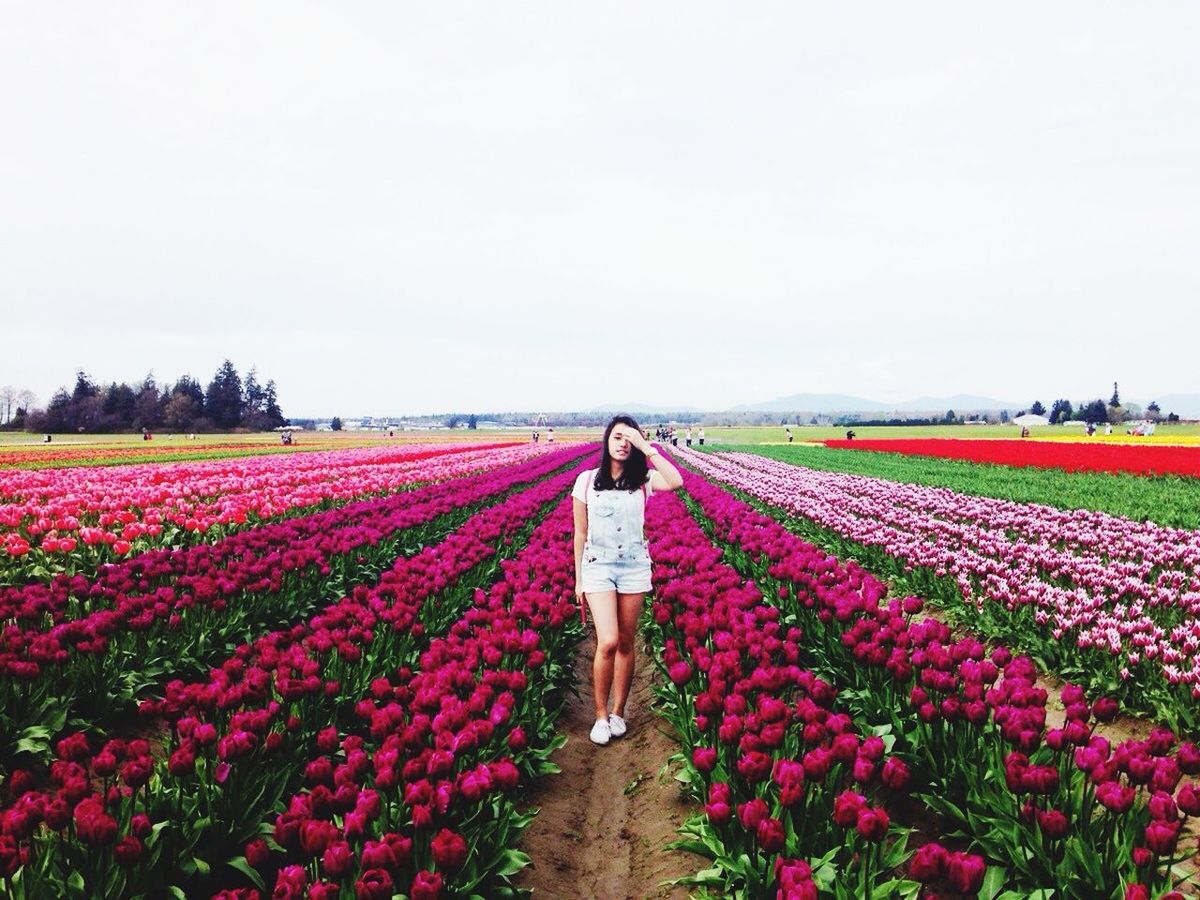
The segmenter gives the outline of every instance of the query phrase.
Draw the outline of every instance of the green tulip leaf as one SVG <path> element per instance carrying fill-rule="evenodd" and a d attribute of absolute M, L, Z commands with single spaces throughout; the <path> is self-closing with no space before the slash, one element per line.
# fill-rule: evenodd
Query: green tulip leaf
<path fill-rule="evenodd" d="M 266 891 L 265 883 L 261 874 L 251 866 L 244 856 L 239 856 L 229 860 L 228 865 L 244 875 L 261 891 Z"/>

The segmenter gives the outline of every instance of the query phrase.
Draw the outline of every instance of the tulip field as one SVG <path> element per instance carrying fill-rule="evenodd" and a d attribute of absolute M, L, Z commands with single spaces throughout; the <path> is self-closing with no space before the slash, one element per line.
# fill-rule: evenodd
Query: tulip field
<path fill-rule="evenodd" d="M 828 440 L 824 445 L 836 448 L 887 452 L 1007 465 L 1056 468 L 1072 472 L 1126 472 L 1147 475 L 1165 475 L 1200 476 L 1200 447 L 1154 445 L 1142 446 L 1114 443 L 1091 443 L 1059 441 L 931 439 L 909 440 Z"/>
<path fill-rule="evenodd" d="M 533 782 L 586 798 L 587 786 L 557 776 L 556 750 L 587 735 L 561 733 L 558 716 L 589 675 L 574 587 L 570 485 L 598 459 L 599 445 L 471 442 L 369 447 L 243 457 L 0 471 L 0 898 L 483 898 L 520 896 L 517 873 L 543 863 L 522 851 L 521 836 L 536 814 L 525 799 Z M 674 758 L 642 761 L 648 771 L 671 771 L 691 805 L 674 844 L 637 852 L 690 854 L 695 870 L 670 888 L 709 898 L 1175 898 L 1191 890 L 1200 800 L 1200 538 L 1195 530 L 1091 509 L 1072 509 L 800 466 L 761 454 L 666 448 L 685 476 L 681 492 L 652 496 L 645 515 L 654 577 L 640 631 L 656 673 L 656 712 L 678 746 Z"/>
<path fill-rule="evenodd" d="M 1200 532 L 1137 522 L 1087 510 L 1069 510 L 959 494 L 948 490 L 794 467 L 751 454 L 691 455 L 699 468 L 754 496 L 793 513 L 835 538 L 844 552 L 862 552 L 930 599 L 940 599 L 969 619 L 973 627 L 1048 660 L 1056 673 L 1087 681 L 1090 688 L 1113 693 L 1173 724 L 1200 729 L 1196 711 L 1200 686 Z"/>
<path fill-rule="evenodd" d="M 480 452 L 471 445 L 440 446 L 294 454 L 284 458 L 255 457 L 182 464 L 153 464 L 94 469 L 0 471 L 0 540 L 6 553 L 0 560 L 0 583 L 113 561 L 134 551 L 194 538 L 205 540 L 215 528 L 218 533 L 297 510 L 304 511 L 375 493 L 388 493 L 419 480 L 445 477 L 482 467 Z M 505 460 L 490 453 L 487 464 L 501 464 Z M 522 444 L 513 453 L 529 452 Z"/>
<path fill-rule="evenodd" d="M 310 452 L 315 449 L 338 449 L 332 441 L 315 444 L 299 444 L 289 445 L 218 441 L 209 441 L 193 444 L 176 441 L 144 442 L 139 440 L 136 444 L 127 441 L 118 446 L 71 446 L 33 447 L 27 446 L 0 450 L 0 469 L 16 468 L 30 469 L 74 467 L 98 467 L 146 462 L 175 462 L 245 456 L 249 454 L 285 454 Z"/>
<path fill-rule="evenodd" d="M 985 462 L 892 452 L 885 447 L 873 452 L 798 444 L 757 447 L 756 453 L 801 467 L 950 489 L 954 492 L 1068 509 L 1085 509 L 1192 530 L 1200 528 L 1200 478 L 1170 475 L 1150 477 L 1128 473 L 1070 472 L 1051 467 L 1005 465 Z"/>

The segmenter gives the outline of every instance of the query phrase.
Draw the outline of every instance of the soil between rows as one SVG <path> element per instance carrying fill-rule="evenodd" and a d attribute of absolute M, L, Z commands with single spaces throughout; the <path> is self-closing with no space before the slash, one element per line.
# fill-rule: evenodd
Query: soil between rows
<path fill-rule="evenodd" d="M 563 772 L 540 779 L 528 794 L 528 806 L 541 808 L 519 845 L 533 860 L 518 878 L 518 885 L 532 890 L 535 898 L 687 898 L 686 888 L 665 886 L 662 882 L 692 874 L 707 867 L 707 861 L 690 853 L 662 849 L 679 836 L 675 829 L 699 808 L 682 798 L 678 783 L 670 776 L 658 777 L 668 758 L 680 747 L 663 729 L 670 728 L 651 708 L 654 668 L 638 638 L 634 684 L 627 710 L 628 734 L 601 747 L 591 743 L 587 735 L 594 721 L 590 696 L 594 633 L 580 647 L 574 665 L 579 677 L 580 697 L 570 696 L 559 721 L 560 732 L 567 734 L 567 743 L 552 757 Z"/>

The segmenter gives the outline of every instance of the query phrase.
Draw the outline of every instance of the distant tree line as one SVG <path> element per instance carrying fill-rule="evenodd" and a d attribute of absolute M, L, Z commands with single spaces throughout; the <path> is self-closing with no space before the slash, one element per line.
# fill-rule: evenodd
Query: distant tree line
<path fill-rule="evenodd" d="M 1065 398 L 1055 399 L 1048 412 L 1040 401 L 1034 401 L 1029 410 L 1033 414 L 1046 415 L 1052 425 L 1072 421 L 1078 421 L 1096 424 L 1106 423 L 1117 424 L 1137 419 L 1148 419 L 1154 421 L 1178 422 L 1181 418 L 1173 411 L 1164 417 L 1157 402 L 1152 401 L 1143 410 L 1138 404 L 1121 402 L 1118 383 L 1114 382 L 1112 395 L 1107 402 L 1100 398 L 1084 401 L 1074 404 Z"/>
<path fill-rule="evenodd" d="M 945 416 L 941 417 L 883 418 L 867 419 L 857 415 L 847 415 L 838 417 L 833 424 L 841 426 L 847 425 L 868 426 L 924 426 L 961 425 L 966 423 L 966 417 L 955 414 L 953 410 L 948 410 Z"/>
<path fill-rule="evenodd" d="M 1005 409 L 947 410 L 944 415 L 895 411 L 888 413 L 843 411 L 829 413 L 800 410 L 786 411 L 708 411 L 663 409 L 654 411 L 631 411 L 634 418 L 646 429 L 661 423 L 703 423 L 709 426 L 802 426 L 866 426 L 965 425 L 971 423 L 1008 423 L 1015 413 Z M 531 426 L 543 416 L 556 427 L 594 427 L 606 425 L 615 411 L 573 411 L 442 413 L 423 415 L 400 415 L 374 421 L 404 423 L 429 426 L 478 428 L 494 424 L 504 426 Z M 1109 421 L 1115 423 L 1143 418 L 1176 422 L 1181 418 L 1173 412 L 1164 417 L 1157 403 L 1149 403 L 1144 410 L 1136 404 L 1122 404 L 1115 382 L 1110 400 L 1096 399 L 1075 404 L 1065 399 L 1056 399 L 1049 410 L 1038 400 L 1015 416 L 1030 412 L 1048 417 L 1051 423 L 1074 421 L 1101 423 Z M 293 423 L 302 427 L 313 427 L 326 420 L 298 419 Z M 339 431 L 343 421 L 336 416 L 329 426 Z"/>
<path fill-rule="evenodd" d="M 10 385 L 0 386 L 0 430 L 21 430 L 24 426 L 28 411 L 32 409 L 37 396 L 29 389 L 18 389 Z"/>
<path fill-rule="evenodd" d="M 944 415 L 896 412 L 891 415 L 848 411 L 828 413 L 764 411 L 704 412 L 689 410 L 631 413 L 643 427 L 652 427 L 658 423 L 704 423 L 711 426 L 787 426 L 791 425 L 838 426 L 927 426 L 963 425 L 970 422 L 1007 423 L 1014 416 L 1028 412 L 1047 416 L 1053 424 L 1072 420 L 1099 423 L 1107 421 L 1118 422 L 1144 418 L 1175 422 L 1180 417 L 1173 413 L 1163 417 L 1156 402 L 1143 409 L 1136 404 L 1114 405 L 1101 399 L 1074 404 L 1061 398 L 1049 410 L 1039 401 L 1020 411 L 996 410 L 947 411 Z M 539 414 L 528 412 L 491 412 L 472 414 L 440 414 L 396 417 L 407 422 L 441 426 L 451 428 L 481 423 L 493 423 L 505 426 L 531 425 Z M 592 427 L 605 425 L 612 417 L 612 412 L 568 412 L 554 411 L 545 414 L 556 427 Z"/>
<path fill-rule="evenodd" d="M 77 372 L 73 391 L 62 388 L 54 395 L 45 409 L 18 408 L 3 427 L 38 432 L 128 432 L 165 430 L 175 432 L 206 432 L 235 430 L 268 430 L 289 424 L 279 405 L 274 380 L 261 382 L 255 368 L 251 368 L 243 379 L 232 362 L 226 358 L 206 387 L 189 375 L 183 375 L 173 384 L 159 386 L 152 373 L 135 385 L 113 382 L 101 387 L 83 370 Z"/>
<path fill-rule="evenodd" d="M 540 411 L 453 413 L 441 413 L 426 415 L 395 415 L 391 420 L 453 428 L 464 427 L 469 429 L 478 428 L 486 423 L 507 426 L 532 426 L 539 415 L 546 415 L 555 428 L 605 426 L 618 411 L 588 412 L 546 410 Z M 703 418 L 708 423 L 712 414 L 695 411 L 677 411 L 665 410 L 648 413 L 640 410 L 630 413 L 643 427 L 661 422 L 698 422 Z M 778 417 L 779 413 L 758 413 L 746 414 L 734 413 L 728 415 L 732 418 L 752 418 L 756 421 L 745 424 L 769 424 Z"/>

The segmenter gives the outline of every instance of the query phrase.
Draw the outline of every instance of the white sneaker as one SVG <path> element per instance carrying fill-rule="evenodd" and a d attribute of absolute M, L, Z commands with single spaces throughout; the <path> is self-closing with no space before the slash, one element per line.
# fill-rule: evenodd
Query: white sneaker
<path fill-rule="evenodd" d="M 596 721 L 592 728 L 589 736 L 591 741 L 600 745 L 606 745 L 610 740 L 611 734 L 609 721 L 602 719 Z"/>
<path fill-rule="evenodd" d="M 615 714 L 611 714 L 608 719 L 610 733 L 613 738 L 619 738 L 626 734 L 627 728 L 626 722 L 622 717 Z"/>

